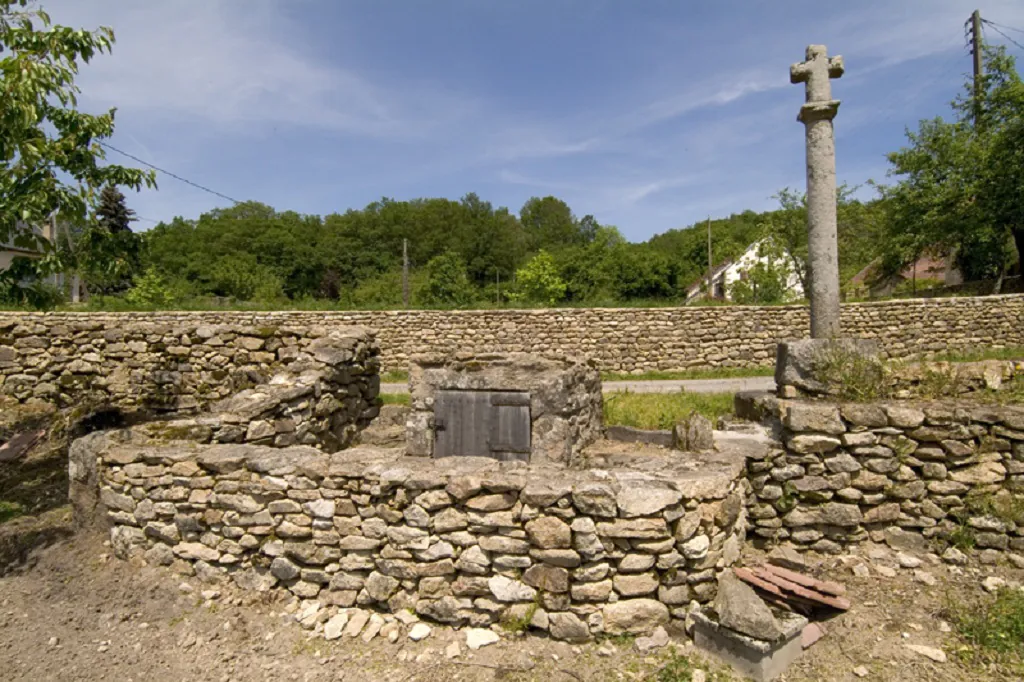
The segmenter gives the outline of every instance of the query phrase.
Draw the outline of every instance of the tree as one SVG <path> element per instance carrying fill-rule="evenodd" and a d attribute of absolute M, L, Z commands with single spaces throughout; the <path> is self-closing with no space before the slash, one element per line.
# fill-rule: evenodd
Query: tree
<path fill-rule="evenodd" d="M 428 279 L 421 296 L 425 302 L 431 305 L 451 306 L 460 307 L 468 305 L 473 300 L 473 290 L 467 275 L 465 262 L 457 253 L 447 252 L 432 259 L 427 265 Z"/>
<path fill-rule="evenodd" d="M 578 223 L 569 206 L 563 201 L 552 196 L 542 198 L 533 197 L 526 202 L 520 212 L 520 219 L 532 249 L 551 249 L 582 242 Z"/>
<path fill-rule="evenodd" d="M 892 167 L 888 175 L 898 178 L 897 184 L 880 189 L 888 208 L 886 239 L 891 255 L 884 264 L 890 272 L 900 269 L 920 253 L 920 249 L 934 246 L 955 254 L 966 279 L 1001 278 L 1011 264 L 1024 256 L 1024 88 L 1013 58 L 1002 48 L 984 48 L 985 67 L 977 100 L 973 94 L 973 79 L 965 84 L 965 93 L 953 101 L 954 120 L 936 119 L 921 121 L 916 132 L 907 132 L 909 145 L 887 156 Z"/>
<path fill-rule="evenodd" d="M 88 223 L 82 231 L 76 244 L 71 245 L 76 253 L 72 261 L 84 277 L 88 288 L 92 293 L 113 294 L 127 289 L 141 269 L 143 243 L 141 237 L 131 230 L 130 223 L 134 220 L 135 212 L 126 206 L 124 196 L 114 185 L 107 185 L 100 194 L 99 205 L 96 210 L 96 220 Z"/>
<path fill-rule="evenodd" d="M 525 266 L 517 271 L 516 290 L 515 299 L 535 303 L 553 305 L 563 300 L 566 292 L 566 284 L 560 277 L 555 259 L 546 251 L 542 250 L 531 259 Z"/>
<path fill-rule="evenodd" d="M 28 11 L 29 0 L 0 0 L 0 91 L 0 198 L 0 240 L 43 252 L 44 257 L 33 262 L 39 275 L 59 267 L 58 252 L 52 245 L 20 226 L 43 224 L 53 216 L 72 224 L 84 224 L 91 219 L 98 189 L 109 184 L 130 187 L 155 186 L 155 174 L 112 164 L 99 164 L 105 155 L 98 142 L 113 135 L 115 109 L 96 116 L 77 110 L 78 87 L 73 83 L 80 63 L 89 63 L 94 56 L 110 51 L 115 39 L 111 29 L 104 27 L 92 32 L 53 24 L 44 10 Z"/>
<path fill-rule="evenodd" d="M 130 224 L 135 221 L 135 211 L 127 208 L 124 194 L 115 186 L 107 184 L 101 192 L 99 198 L 99 204 L 96 211 L 98 222 L 108 233 L 115 234 L 122 232 L 131 231 Z"/>

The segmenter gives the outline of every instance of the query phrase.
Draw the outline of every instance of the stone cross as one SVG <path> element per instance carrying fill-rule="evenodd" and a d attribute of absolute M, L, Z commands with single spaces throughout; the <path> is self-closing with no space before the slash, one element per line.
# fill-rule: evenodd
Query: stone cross
<path fill-rule="evenodd" d="M 806 51 L 806 61 L 792 65 L 790 69 L 791 83 L 806 83 L 806 102 L 801 108 L 797 120 L 805 124 L 806 143 L 808 238 L 811 338 L 837 338 L 840 332 L 840 304 L 837 231 L 837 201 L 834 135 L 832 119 L 836 116 L 840 101 L 832 99 L 830 79 L 840 77 L 844 71 L 843 59 L 839 56 L 828 58 L 825 45 L 809 45 Z"/>

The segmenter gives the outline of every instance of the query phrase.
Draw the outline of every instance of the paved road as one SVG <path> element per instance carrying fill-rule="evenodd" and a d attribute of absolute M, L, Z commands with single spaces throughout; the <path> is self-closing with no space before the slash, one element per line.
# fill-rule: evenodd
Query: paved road
<path fill-rule="evenodd" d="M 639 393 L 672 393 L 684 390 L 688 392 L 703 393 L 735 392 L 746 390 L 775 390 L 774 378 L 770 377 L 756 377 L 692 380 L 605 381 L 602 386 L 605 393 L 628 391 Z M 381 393 L 391 394 L 406 393 L 408 388 L 406 383 L 386 383 L 381 386 Z"/>

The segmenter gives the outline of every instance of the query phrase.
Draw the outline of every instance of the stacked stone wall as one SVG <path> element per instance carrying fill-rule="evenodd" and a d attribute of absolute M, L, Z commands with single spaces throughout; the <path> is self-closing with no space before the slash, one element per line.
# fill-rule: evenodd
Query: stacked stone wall
<path fill-rule="evenodd" d="M 751 306 L 632 309 L 547 309 L 543 310 L 304 312 L 0 313 L 0 374 L 9 381 L 15 375 L 39 376 L 49 364 L 69 364 L 68 353 L 77 347 L 100 359 L 82 361 L 94 365 L 105 359 L 135 360 L 138 353 L 153 353 L 149 342 L 144 346 L 128 345 L 143 325 L 158 325 L 167 356 L 184 352 L 173 336 L 206 325 L 231 325 L 270 330 L 276 327 L 299 329 L 360 325 L 376 330 L 385 370 L 405 370 L 413 354 L 441 352 L 502 353 L 519 352 L 591 355 L 602 370 L 623 372 L 721 366 L 734 367 L 769 366 L 774 362 L 777 341 L 807 337 L 809 328 L 808 308 L 801 306 L 757 307 Z M 847 304 L 842 309 L 843 330 L 849 336 L 879 339 L 881 350 L 892 357 L 982 346 L 1024 345 L 1024 295 L 1010 295 L 972 298 L 925 299 Z M 274 360 L 257 356 L 250 365 Z M 247 352 L 275 352 L 260 347 Z"/>
<path fill-rule="evenodd" d="M 746 485 L 739 466 L 723 479 L 674 483 L 649 474 L 570 471 L 460 458 L 432 462 L 369 448 L 356 448 L 330 455 L 308 448 L 273 449 L 250 445 L 202 445 L 148 441 L 138 431 L 95 434 L 76 441 L 72 449 L 72 495 L 78 516 L 109 522 L 113 548 L 120 558 L 135 556 L 214 579 L 233 578 L 243 589 L 285 589 L 298 597 L 338 609 L 359 606 L 397 614 L 409 609 L 436 622 L 485 626 L 499 621 L 542 629 L 559 639 L 581 640 L 597 633 L 641 633 L 684 616 L 690 600 L 707 601 L 715 595 L 717 573 L 738 558 L 745 530 L 744 499 Z"/>
<path fill-rule="evenodd" d="M 1024 551 L 1024 515 L 1021 503 L 1024 490 L 1024 408 L 964 403 L 926 403 L 834 404 L 806 401 L 780 401 L 772 408 L 783 442 L 763 459 L 748 462 L 748 477 L 752 487 L 749 510 L 754 537 L 767 541 L 789 541 L 818 551 L 833 552 L 868 539 L 893 542 L 894 536 L 916 535 L 919 545 L 940 551 L 952 543 L 973 545 L 981 549 Z"/>
<path fill-rule="evenodd" d="M 199 410 L 284 373 L 296 377 L 305 372 L 308 386 L 318 399 L 321 385 L 343 400 L 346 394 L 362 396 L 372 405 L 379 390 L 379 349 L 371 331 L 346 325 L 218 324 L 217 315 L 104 315 L 58 314 L 14 314 L 0 317 L 0 391 L 21 401 L 39 399 L 73 407 L 90 403 L 156 412 L 187 412 Z M 275 389 L 263 391 L 283 395 L 280 383 Z"/>

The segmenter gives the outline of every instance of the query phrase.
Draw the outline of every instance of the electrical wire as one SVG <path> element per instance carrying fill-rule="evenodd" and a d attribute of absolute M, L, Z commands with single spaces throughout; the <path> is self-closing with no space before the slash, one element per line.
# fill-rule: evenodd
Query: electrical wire
<path fill-rule="evenodd" d="M 236 204 L 243 203 L 238 200 L 187 179 L 171 172 L 158 167 L 138 157 L 112 146 L 107 143 L 100 141 L 100 145 L 146 166 L 161 173 L 194 187 L 208 193 L 230 201 Z"/>
<path fill-rule="evenodd" d="M 982 19 L 983 23 L 987 23 L 994 26 L 1017 32 L 1024 33 L 1024 29 L 1016 28 L 1005 25 L 985 19 Z"/>
<path fill-rule="evenodd" d="M 1024 50 L 1024 46 L 998 28 L 995 24 L 986 20 L 982 20 L 983 24 L 987 24 L 994 30 L 1019 48 Z"/>

